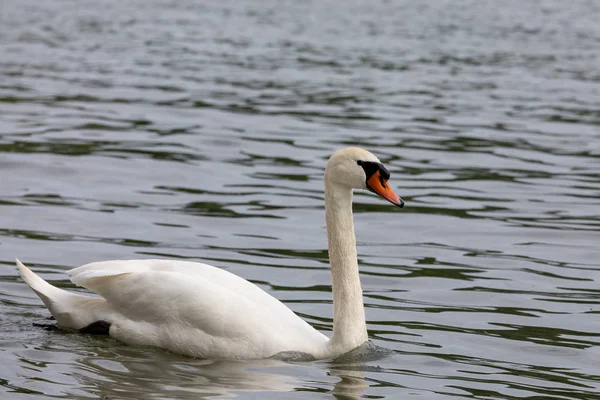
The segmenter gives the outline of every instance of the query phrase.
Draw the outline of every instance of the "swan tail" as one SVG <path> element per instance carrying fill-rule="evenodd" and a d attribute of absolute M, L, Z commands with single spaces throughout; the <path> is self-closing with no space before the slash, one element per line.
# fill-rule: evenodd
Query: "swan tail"
<path fill-rule="evenodd" d="M 93 311 L 103 304 L 105 300 L 100 298 L 96 298 L 77 294 L 55 287 L 40 277 L 23 264 L 17 259 L 16 264 L 20 276 L 40 298 L 48 309 L 57 322 L 58 327 L 65 329 L 81 329 L 94 322 Z"/>

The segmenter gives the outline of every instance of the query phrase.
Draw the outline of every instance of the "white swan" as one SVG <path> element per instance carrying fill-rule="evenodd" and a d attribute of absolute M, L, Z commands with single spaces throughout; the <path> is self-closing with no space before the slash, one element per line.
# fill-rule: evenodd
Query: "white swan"
<path fill-rule="evenodd" d="M 66 291 L 50 285 L 17 260 L 17 267 L 22 278 L 40 297 L 55 319 L 59 328 L 106 334 L 127 344 L 153 346 L 196 357 L 215 359 L 260 359 L 288 353 L 305 353 L 317 359 L 335 358 L 359 346 L 368 340 L 358 266 L 352 212 L 352 189 L 369 189 L 401 208 L 404 203 L 388 185 L 389 173 L 374 155 L 364 149 L 348 148 L 334 153 L 328 161 L 325 176 L 325 204 L 334 311 L 334 325 L 331 339 L 314 329 L 282 303 L 252 283 L 227 271 L 203 263 L 163 260 L 138 260 L 94 262 L 68 271 L 73 283 L 93 291 L 102 297 L 91 297 Z"/>

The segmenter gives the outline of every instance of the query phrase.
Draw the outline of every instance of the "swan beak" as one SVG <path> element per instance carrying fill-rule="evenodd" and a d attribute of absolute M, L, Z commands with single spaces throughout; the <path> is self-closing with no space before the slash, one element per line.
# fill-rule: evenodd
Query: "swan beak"
<path fill-rule="evenodd" d="M 404 202 L 392 189 L 388 183 L 388 180 L 382 177 L 379 171 L 376 171 L 367 181 L 367 188 L 390 202 L 391 203 L 401 208 L 404 206 Z"/>

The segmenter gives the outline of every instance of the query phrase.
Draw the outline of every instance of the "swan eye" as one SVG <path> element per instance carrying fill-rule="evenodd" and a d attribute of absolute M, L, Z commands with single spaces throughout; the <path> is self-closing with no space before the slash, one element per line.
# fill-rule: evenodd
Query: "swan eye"
<path fill-rule="evenodd" d="M 363 164 L 363 161 L 359 160 L 357 160 L 357 164 L 360 166 L 364 165 Z"/>

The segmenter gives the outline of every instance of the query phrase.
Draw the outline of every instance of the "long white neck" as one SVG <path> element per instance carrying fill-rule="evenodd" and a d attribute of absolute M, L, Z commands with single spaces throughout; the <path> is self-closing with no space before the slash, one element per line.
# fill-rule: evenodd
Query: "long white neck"
<path fill-rule="evenodd" d="M 333 335 L 329 342 L 329 346 L 336 352 L 342 353 L 354 349 L 368 340 L 364 309 L 358 266 L 357 254 L 352 212 L 352 189 L 329 182 L 325 179 L 325 202 L 329 255 L 332 277 L 332 286 L 334 310 L 334 320 Z"/>

